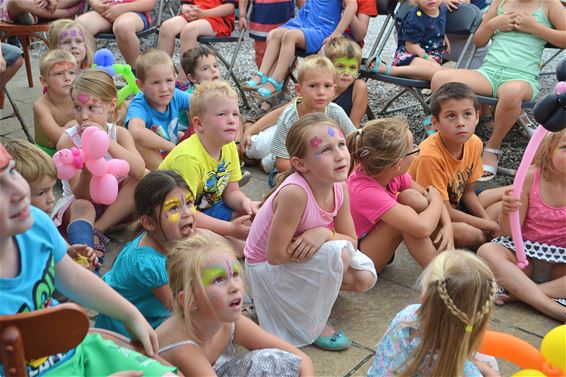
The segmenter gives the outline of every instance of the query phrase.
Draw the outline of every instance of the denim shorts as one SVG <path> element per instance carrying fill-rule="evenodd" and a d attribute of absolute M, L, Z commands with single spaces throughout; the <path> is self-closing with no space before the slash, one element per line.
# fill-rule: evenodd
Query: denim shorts
<path fill-rule="evenodd" d="M 7 66 L 8 67 L 12 65 L 22 56 L 22 52 L 18 47 L 5 43 L 1 43 L 2 54 Z"/>
<path fill-rule="evenodd" d="M 142 20 L 144 26 L 143 27 L 142 31 L 143 31 L 147 30 L 150 26 L 150 21 L 149 23 L 148 15 L 145 13 L 139 12 L 135 12 Z"/>
<path fill-rule="evenodd" d="M 212 207 L 200 211 L 206 214 L 217 219 L 227 221 L 231 221 L 232 219 L 233 210 L 226 205 L 223 200 L 219 200 L 212 205 Z"/>

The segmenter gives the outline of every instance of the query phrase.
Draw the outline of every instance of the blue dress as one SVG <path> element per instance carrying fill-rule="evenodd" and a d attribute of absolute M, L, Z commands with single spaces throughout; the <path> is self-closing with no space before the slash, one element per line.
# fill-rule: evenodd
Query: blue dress
<path fill-rule="evenodd" d="M 405 42 L 409 42 L 419 44 L 430 57 L 440 64 L 442 64 L 444 51 L 444 40 L 446 27 L 447 7 L 444 5 L 440 5 L 440 14 L 436 17 L 429 16 L 417 6 L 408 12 L 403 21 L 398 36 L 398 45 L 392 65 L 401 66 L 409 65 L 416 56 L 408 52 L 405 46 Z"/>
<path fill-rule="evenodd" d="M 318 52 L 322 46 L 324 39 L 331 35 L 334 31 L 340 20 L 342 11 L 342 0 L 308 0 L 300 10 L 297 16 L 291 19 L 279 27 L 290 29 L 298 29 L 304 32 L 306 44 L 306 53 L 311 54 Z"/>

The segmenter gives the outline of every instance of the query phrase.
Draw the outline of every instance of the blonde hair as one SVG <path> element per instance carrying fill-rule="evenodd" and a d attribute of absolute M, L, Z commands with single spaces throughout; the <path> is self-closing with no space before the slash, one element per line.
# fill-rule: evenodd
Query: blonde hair
<path fill-rule="evenodd" d="M 198 234 L 178 242 L 167 258 L 167 267 L 169 278 L 169 284 L 174 298 L 173 309 L 173 314 L 183 317 L 188 333 L 194 338 L 201 341 L 195 334 L 193 326 L 190 319 L 191 306 L 195 305 L 196 291 L 204 292 L 205 288 L 202 279 L 202 270 L 206 262 L 207 262 L 220 253 L 230 255 L 238 262 L 233 248 L 224 240 L 214 236 Z M 181 303 L 178 298 L 180 292 L 184 292 L 184 299 Z"/>
<path fill-rule="evenodd" d="M 408 152 L 411 147 L 408 143 L 408 137 L 409 127 L 405 118 L 383 118 L 368 122 L 365 126 L 347 136 L 347 145 L 351 155 L 350 168 L 350 173 L 358 163 L 363 169 L 368 176 L 375 177 L 402 159 Z"/>
<path fill-rule="evenodd" d="M 300 85 L 304 81 L 304 76 L 307 72 L 316 71 L 326 71 L 332 76 L 332 80 L 334 80 L 335 73 L 335 69 L 333 63 L 326 57 L 321 55 L 315 54 L 307 57 L 300 62 L 297 69 L 297 80 Z"/>
<path fill-rule="evenodd" d="M 166 65 L 170 68 L 172 73 L 175 74 L 175 68 L 172 60 L 170 56 L 165 52 L 159 49 L 152 48 L 146 51 L 140 55 L 136 63 L 136 77 L 143 83 L 147 77 L 148 71 L 152 68 L 157 65 Z"/>
<path fill-rule="evenodd" d="M 47 77 L 50 71 L 55 64 L 63 62 L 67 62 L 72 64 L 76 66 L 76 61 L 73 55 L 66 51 L 59 49 L 53 49 L 55 50 L 50 50 L 41 58 L 39 66 L 40 74 L 43 78 Z"/>
<path fill-rule="evenodd" d="M 448 250 L 438 255 L 421 274 L 418 283 L 422 292 L 421 305 L 417 313 L 420 324 L 415 335 L 420 337 L 420 342 L 405 364 L 407 368 L 400 374 L 404 376 L 413 376 L 418 372 L 432 376 L 462 376 L 465 362 L 477 348 L 489 321 L 497 285 L 493 274 L 488 266 L 480 259 L 471 253 L 463 250 Z"/>
<path fill-rule="evenodd" d="M 558 132 L 553 132 L 546 135 L 541 143 L 538 148 L 533 160 L 533 164 L 538 167 L 539 167 L 543 176 L 548 179 L 553 172 L 554 174 L 557 170 L 552 161 L 552 156 L 561 139 L 566 133 L 566 128 Z"/>
<path fill-rule="evenodd" d="M 47 176 L 56 180 L 57 178 L 57 174 L 55 165 L 51 157 L 45 152 L 35 145 L 23 140 L 10 140 L 5 143 L 6 150 L 12 155 L 15 162 L 15 168 L 23 177 L 30 184 L 35 182 Z"/>
<path fill-rule="evenodd" d="M 336 59 L 344 57 L 350 59 L 356 59 L 359 67 L 360 66 L 362 57 L 362 51 L 359 44 L 349 38 L 345 37 L 341 37 L 337 38 L 331 39 L 328 43 L 323 46 L 322 53 L 333 63 Z"/>
<path fill-rule="evenodd" d="M 90 68 L 93 63 L 94 50 L 96 45 L 92 34 L 87 31 L 83 24 L 76 20 L 66 19 L 61 19 L 51 22 L 48 35 L 48 49 L 59 49 L 59 39 L 61 34 L 66 30 L 72 27 L 76 27 L 81 31 L 85 46 L 85 58 L 80 64 L 80 69 L 85 69 Z"/>
<path fill-rule="evenodd" d="M 74 92 L 91 95 L 100 99 L 103 103 L 108 104 L 117 98 L 116 88 L 112 78 L 109 74 L 101 70 L 89 69 L 83 71 L 79 74 L 74 82 L 71 91 L 71 95 Z M 114 111 L 114 116 L 111 123 L 114 123 L 118 117 L 117 106 Z"/>
<path fill-rule="evenodd" d="M 190 109 L 189 114 L 191 119 L 196 116 L 202 116 L 210 107 L 210 102 L 214 99 L 220 97 L 225 97 L 238 100 L 238 96 L 234 90 L 226 81 L 220 80 L 215 80 L 209 81 L 207 80 L 197 85 L 190 98 Z"/>

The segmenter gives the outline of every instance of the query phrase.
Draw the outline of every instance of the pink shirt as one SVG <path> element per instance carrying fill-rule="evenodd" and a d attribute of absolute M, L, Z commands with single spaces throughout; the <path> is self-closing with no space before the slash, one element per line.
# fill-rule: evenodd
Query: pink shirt
<path fill-rule="evenodd" d="M 528 200 L 528 210 L 522 227 L 523 233 L 523 239 L 556 246 L 566 248 L 566 232 L 564 232 L 564 227 L 566 223 L 566 207 L 556 208 L 548 206 L 542 199 L 540 195 L 540 178 L 541 172 L 537 167 Z"/>
<path fill-rule="evenodd" d="M 330 226 L 343 203 L 344 196 L 342 183 L 334 183 L 334 200 L 335 206 L 333 212 L 327 212 L 319 207 L 314 197 L 308 182 L 298 173 L 293 173 L 269 196 L 258 212 L 252 224 L 251 229 L 246 241 L 244 252 L 247 263 L 256 263 L 265 262 L 267 259 L 266 251 L 268 238 L 274 216 L 273 205 L 273 201 L 283 187 L 290 185 L 298 185 L 307 193 L 307 203 L 300 220 L 298 227 L 294 233 L 294 237 L 299 235 L 307 230 L 318 227 L 326 227 Z"/>
<path fill-rule="evenodd" d="M 398 193 L 410 187 L 412 180 L 410 175 L 406 173 L 392 179 L 386 187 L 381 186 L 377 181 L 364 173 L 361 168 L 356 168 L 348 180 L 348 185 L 351 207 L 351 212 L 358 238 L 362 238 L 370 232 L 380 220 L 381 216 L 390 209 L 397 204 L 397 197 Z"/>

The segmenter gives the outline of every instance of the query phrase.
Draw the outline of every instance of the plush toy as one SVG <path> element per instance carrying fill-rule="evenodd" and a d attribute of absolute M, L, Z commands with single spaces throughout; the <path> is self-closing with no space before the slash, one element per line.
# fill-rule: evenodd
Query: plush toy
<path fill-rule="evenodd" d="M 536 121 L 540 124 L 531 138 L 525 151 L 514 181 L 512 195 L 513 197 L 520 198 L 523 185 L 529 168 L 539 146 L 545 135 L 549 132 L 558 132 L 566 127 L 566 57 L 557 65 L 556 75 L 558 82 L 555 89 L 555 93 L 547 95 L 540 101 L 536 105 L 533 112 Z M 528 261 L 525 254 L 519 215 L 519 211 L 515 211 L 510 214 L 510 221 L 512 237 L 515 246 L 518 263 L 518 267 L 522 269 L 528 265 Z"/>
<path fill-rule="evenodd" d="M 58 178 L 67 180 L 73 177 L 85 166 L 91 172 L 92 176 L 90 183 L 90 194 L 93 201 L 101 204 L 110 205 L 116 200 L 118 192 L 118 182 L 116 177 L 125 176 L 128 174 L 130 168 L 128 162 L 120 159 L 113 159 L 107 160 L 103 157 L 107 154 L 109 146 L 109 138 L 108 134 L 95 126 L 91 126 L 84 130 L 81 137 L 81 149 L 74 147 L 70 149 L 63 149 L 57 152 L 53 157 L 57 170 Z"/>
<path fill-rule="evenodd" d="M 93 59 L 94 63 L 92 68 L 102 69 L 112 76 L 116 74 L 121 74 L 124 78 L 127 84 L 117 92 L 118 106 L 121 106 L 126 98 L 130 95 L 139 93 L 140 91 L 136 83 L 136 79 L 129 64 L 115 64 L 114 55 L 109 49 L 100 49 L 95 52 Z"/>

